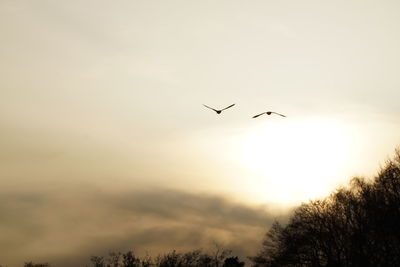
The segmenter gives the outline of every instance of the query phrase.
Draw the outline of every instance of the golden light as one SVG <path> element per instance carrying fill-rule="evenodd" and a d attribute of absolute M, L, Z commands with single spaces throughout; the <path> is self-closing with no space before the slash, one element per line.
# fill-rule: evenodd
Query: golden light
<path fill-rule="evenodd" d="M 348 161 L 352 136 L 345 128 L 336 122 L 319 119 L 296 121 L 283 120 L 279 121 L 273 119 L 258 127 L 253 133 L 246 136 L 241 153 L 241 162 L 253 171 L 257 177 L 257 181 L 253 180 L 249 185 L 248 190 L 272 202 L 283 204 L 294 204 L 326 195 L 338 185 L 338 180 L 343 178 L 345 168 Z"/>

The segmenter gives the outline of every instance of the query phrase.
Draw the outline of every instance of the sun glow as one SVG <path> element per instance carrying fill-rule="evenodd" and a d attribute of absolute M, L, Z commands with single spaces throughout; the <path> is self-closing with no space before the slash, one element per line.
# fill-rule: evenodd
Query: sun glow
<path fill-rule="evenodd" d="M 256 174 L 258 181 L 254 181 L 255 187 L 250 190 L 257 194 L 261 194 L 270 201 L 282 204 L 293 204 L 326 195 L 338 185 L 339 179 L 343 179 L 345 169 L 350 157 L 349 152 L 351 141 L 351 134 L 337 123 L 319 120 L 293 121 L 278 122 L 272 121 L 258 128 L 246 137 L 241 154 L 241 161 Z"/>

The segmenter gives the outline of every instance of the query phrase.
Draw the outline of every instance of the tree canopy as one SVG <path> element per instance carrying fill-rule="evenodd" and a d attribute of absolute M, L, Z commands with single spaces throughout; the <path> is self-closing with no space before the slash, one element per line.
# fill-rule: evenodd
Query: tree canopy
<path fill-rule="evenodd" d="M 376 266 L 400 266 L 400 150 L 397 149 L 394 157 L 386 163 L 376 177 L 369 181 L 363 178 L 353 178 L 348 187 L 340 188 L 325 199 L 312 201 L 303 204 L 295 210 L 287 225 L 282 226 L 279 222 L 275 222 L 266 235 L 261 250 L 256 257 L 250 257 L 255 266 Z"/>

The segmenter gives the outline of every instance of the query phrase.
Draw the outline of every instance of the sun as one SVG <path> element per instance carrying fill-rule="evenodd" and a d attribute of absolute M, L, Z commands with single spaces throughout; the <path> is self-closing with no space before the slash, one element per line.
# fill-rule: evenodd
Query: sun
<path fill-rule="evenodd" d="M 323 196 L 327 194 L 338 185 L 338 180 L 343 178 L 345 168 L 349 160 L 349 151 L 351 143 L 351 134 L 337 122 L 331 122 L 319 119 L 291 121 L 287 120 L 278 122 L 274 120 L 256 128 L 253 133 L 248 134 L 244 139 L 242 149 L 240 153 L 241 162 L 257 176 L 256 181 L 252 181 L 252 187 L 251 191 L 255 194 L 262 194 L 263 198 L 267 197 L 269 201 L 282 204 L 294 204 Z"/>

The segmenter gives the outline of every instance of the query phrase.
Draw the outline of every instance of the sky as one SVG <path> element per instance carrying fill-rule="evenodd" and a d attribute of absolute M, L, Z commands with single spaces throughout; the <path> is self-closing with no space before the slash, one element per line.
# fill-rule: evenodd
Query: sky
<path fill-rule="evenodd" d="M 108 252 L 133 249 L 140 255 L 196 248 L 211 249 L 216 242 L 243 257 L 256 253 L 264 234 L 275 219 L 284 221 L 297 204 L 325 196 L 355 176 L 373 177 L 400 144 L 400 65 L 400 2 L 387 0 L 383 1 L 189 1 L 39 1 L 1 0 L 0 5 L 0 237 L 0 265 L 21 266 L 24 261 L 47 261 L 59 267 L 85 265 L 91 255 L 103 255 Z M 252 119 L 253 115 L 270 110 L 285 114 L 287 118 L 265 115 Z M 233 103 L 237 104 L 218 115 L 203 104 L 220 109 Z"/>

